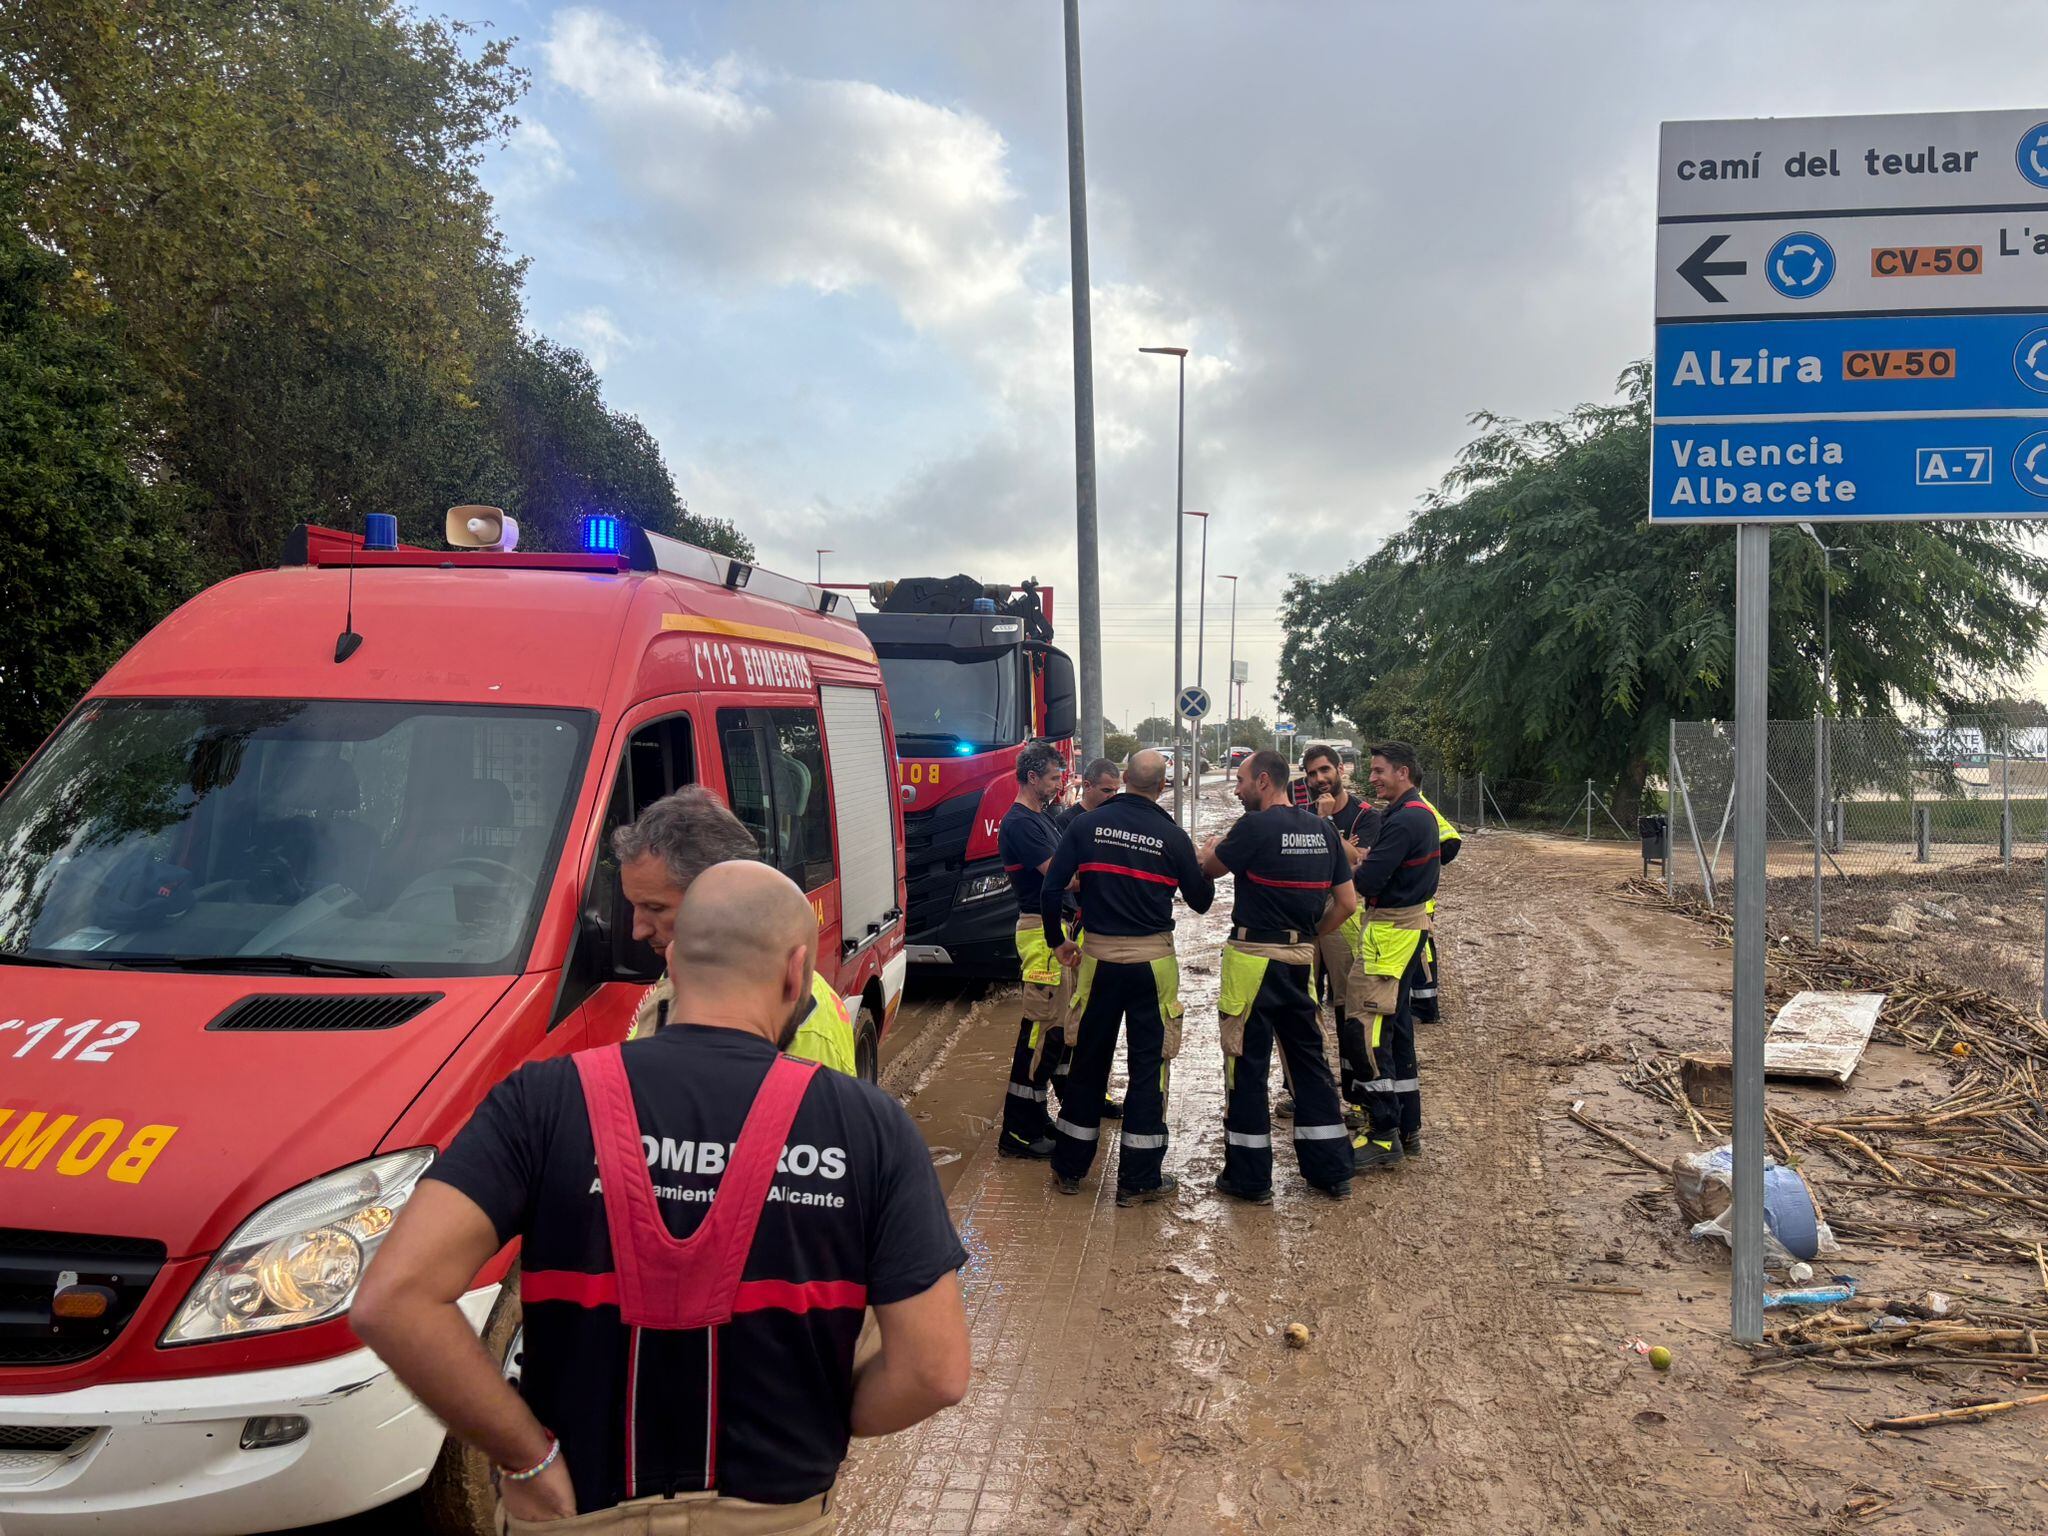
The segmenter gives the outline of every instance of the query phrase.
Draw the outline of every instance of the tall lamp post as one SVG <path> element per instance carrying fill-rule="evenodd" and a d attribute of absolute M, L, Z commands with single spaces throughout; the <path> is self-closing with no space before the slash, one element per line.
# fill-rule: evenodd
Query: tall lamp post
<path fill-rule="evenodd" d="M 1084 760 L 1103 753 L 1103 700 L 1090 291 L 1085 182 L 1085 164 L 1078 0 L 1064 0 L 1064 25 L 1074 389 L 1074 411 L 1077 533 L 1078 679 L 1081 751 Z"/>
<path fill-rule="evenodd" d="M 1229 652 L 1227 663 L 1226 698 L 1226 726 L 1223 756 L 1227 759 L 1230 743 L 1228 738 L 1234 731 L 1235 714 L 1238 707 L 1237 659 L 1235 653 L 1235 613 L 1237 598 L 1238 575 L 1219 573 L 1219 579 L 1232 583 Z"/>
<path fill-rule="evenodd" d="M 1183 660 L 1184 597 L 1184 521 L 1185 361 L 1189 349 L 1182 347 L 1142 347 L 1140 353 L 1174 356 L 1177 360 L 1178 385 L 1177 398 L 1175 589 L 1173 709 L 1178 713 L 1178 702 L 1184 683 Z M 1183 824 L 1185 772 L 1177 771 L 1174 776 L 1174 818 L 1177 825 Z"/>
<path fill-rule="evenodd" d="M 819 584 L 823 585 L 823 555 L 836 552 L 828 548 L 820 548 L 816 550 L 817 560 L 817 580 Z"/>
<path fill-rule="evenodd" d="M 1189 510 L 1184 515 L 1201 519 L 1202 529 L 1198 567 L 1198 623 L 1196 653 L 1196 687 L 1204 686 L 1206 569 L 1206 552 L 1208 513 Z M 1199 793 L 1201 750 L 1206 722 L 1206 718 L 1189 722 L 1195 741 L 1194 781 L 1198 798 Z"/>

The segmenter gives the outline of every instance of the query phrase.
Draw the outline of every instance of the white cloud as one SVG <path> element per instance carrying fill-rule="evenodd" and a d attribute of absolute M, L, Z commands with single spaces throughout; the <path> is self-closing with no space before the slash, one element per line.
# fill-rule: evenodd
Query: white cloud
<path fill-rule="evenodd" d="M 603 374 L 616 353 L 638 349 L 642 342 L 621 328 L 608 309 L 602 306 L 594 306 L 567 314 L 553 330 L 579 349 L 596 372 Z"/>
<path fill-rule="evenodd" d="M 621 180 L 641 201 L 646 234 L 658 237 L 672 270 L 778 284 L 804 284 L 824 294 L 877 286 L 920 328 L 953 322 L 1019 293 L 1035 235 L 1016 208 L 1001 135 L 981 118 L 857 81 L 806 79 L 759 69 L 730 57 L 705 67 L 666 54 L 654 40 L 597 11 L 571 10 L 560 15 L 542 50 L 551 80 L 578 95 L 606 132 Z"/>
<path fill-rule="evenodd" d="M 497 162 L 494 186 L 499 196 L 516 200 L 530 200 L 575 177 L 561 144 L 552 131 L 543 122 L 529 118 L 520 121 L 510 134 L 503 160 Z"/>

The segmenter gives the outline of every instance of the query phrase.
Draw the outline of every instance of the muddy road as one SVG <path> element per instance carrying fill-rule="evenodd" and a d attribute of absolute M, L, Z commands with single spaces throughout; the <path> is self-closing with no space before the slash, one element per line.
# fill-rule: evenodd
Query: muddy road
<path fill-rule="evenodd" d="M 1728 958 L 1685 921 L 1614 898 L 1634 854 L 1498 833 L 1472 836 L 1444 884 L 1445 1018 L 1420 1030 L 1426 1157 L 1397 1171 L 1360 1177 L 1353 1201 L 1335 1207 L 1309 1194 L 1277 1144 L 1275 1206 L 1248 1208 L 1212 1193 L 1222 1154 L 1222 1071 L 1213 1031 L 1216 953 L 1227 921 L 1228 883 L 1208 919 L 1186 919 L 1180 941 L 1189 1029 L 1170 1089 L 1168 1166 L 1182 1178 L 1178 1203 L 1118 1211 L 1098 1165 L 1079 1200 L 1052 1193 L 1043 1167 L 996 1158 L 992 1128 L 1015 1022 L 1001 992 L 970 1008 L 909 1100 L 951 1179 L 951 1200 L 972 1260 L 965 1276 L 977 1364 L 962 1407 L 893 1440 L 858 1445 L 841 1487 L 847 1533 L 1121 1532 L 1690 1533 L 1809 1529 L 1939 1532 L 2048 1530 L 2048 1422 L 2011 1419 L 1920 1441 L 1860 1434 L 1853 1420 L 1955 1402 L 1949 1389 L 1912 1380 L 1741 1374 L 1749 1359 L 1726 1342 L 1726 1257 L 1687 1243 L 1660 1180 L 1588 1138 L 1561 1113 L 1578 1094 L 1605 1094 L 1602 1059 L 1628 1043 L 1725 1039 Z M 1625 1345 L 1641 1335 L 1674 1349 L 1676 1368 L 1660 1376 Z M 1281 1330 L 1299 1320 L 1315 1332 L 1307 1350 L 1286 1349 Z M 1218 824 L 1233 807 L 1212 791 L 1203 816 Z"/>
<path fill-rule="evenodd" d="M 2043 1388 L 1980 1375 L 1926 1380 L 1891 1373 L 1745 1372 L 1753 1362 L 1727 1341 L 1726 1255 L 1688 1241 L 1664 1182 L 1563 1118 L 1573 1099 L 1665 1158 L 1692 1145 L 1618 1080 L 1630 1046 L 1662 1051 L 1725 1042 L 1729 957 L 1692 923 L 1619 897 L 1634 851 L 1493 832 L 1471 835 L 1443 884 L 1444 1021 L 1420 1030 L 1426 1157 L 1397 1171 L 1360 1177 L 1352 1202 L 1334 1206 L 1305 1191 L 1276 1123 L 1276 1204 L 1247 1208 L 1210 1191 L 1221 1162 L 1222 1070 L 1214 1036 L 1215 964 L 1230 905 L 1227 881 L 1209 918 L 1185 920 L 1179 941 L 1189 1025 L 1170 1088 L 1168 1161 L 1183 1185 L 1177 1202 L 1119 1211 L 1103 1181 L 1113 1128 L 1080 1199 L 1053 1194 L 1043 1165 L 997 1159 L 994 1128 L 1016 1022 L 1007 990 L 918 986 L 884 1049 L 883 1078 L 924 1130 L 971 1256 L 964 1278 L 976 1353 L 973 1386 L 963 1405 L 899 1437 L 857 1444 L 840 1487 L 846 1534 L 1351 1532 L 1379 1536 L 1568 1532 L 1700 1536 L 1769 1531 L 2048 1532 L 2048 1412 L 1908 1436 L 1862 1435 L 1856 1421 Z M 1908 1290 L 1958 1277 L 1886 1273 L 1898 1256 L 1859 1251 L 1850 1264 Z M 397 1509 L 322 1529 L 322 1536 L 416 1531 Z M 1637 1337 L 1672 1348 L 1676 1366 L 1661 1376 L 1625 1346 Z M 2014 1295 L 2039 1282 L 2018 1271 L 1971 1278 Z M 1898 1084 L 1910 1069 L 1872 1049 L 1872 1080 Z M 1212 788 L 1202 816 L 1220 827 L 1236 807 Z M 1285 1348 L 1281 1330 L 1298 1320 L 1314 1330 L 1307 1350 Z"/>

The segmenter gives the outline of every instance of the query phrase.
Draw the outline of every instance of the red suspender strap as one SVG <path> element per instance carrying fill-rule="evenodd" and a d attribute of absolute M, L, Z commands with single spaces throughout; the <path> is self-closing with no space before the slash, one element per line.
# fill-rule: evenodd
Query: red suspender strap
<path fill-rule="evenodd" d="M 733 1314 L 741 1278 L 790 1127 L 817 1065 L 777 1055 L 758 1091 L 709 1210 L 690 1238 L 678 1240 L 669 1232 L 654 1195 L 628 1079 L 618 1046 L 574 1054 L 597 1155 L 622 1319 L 629 1325 L 668 1330 L 703 1328 L 727 1322 Z"/>

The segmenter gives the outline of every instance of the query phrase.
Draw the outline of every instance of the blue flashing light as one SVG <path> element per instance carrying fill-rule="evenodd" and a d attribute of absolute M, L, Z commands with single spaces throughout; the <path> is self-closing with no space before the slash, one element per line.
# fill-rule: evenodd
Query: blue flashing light
<path fill-rule="evenodd" d="M 616 555 L 623 551 L 625 542 L 624 519 L 610 514 L 586 514 L 581 520 L 581 546 L 585 553 Z"/>
<path fill-rule="evenodd" d="M 398 528 L 396 515 L 387 513 L 365 513 L 363 521 L 362 548 L 366 551 L 392 552 L 398 550 Z"/>
<path fill-rule="evenodd" d="M 955 744 L 955 753 L 962 756 L 973 755 L 976 749 L 973 743 L 962 741 Z"/>

